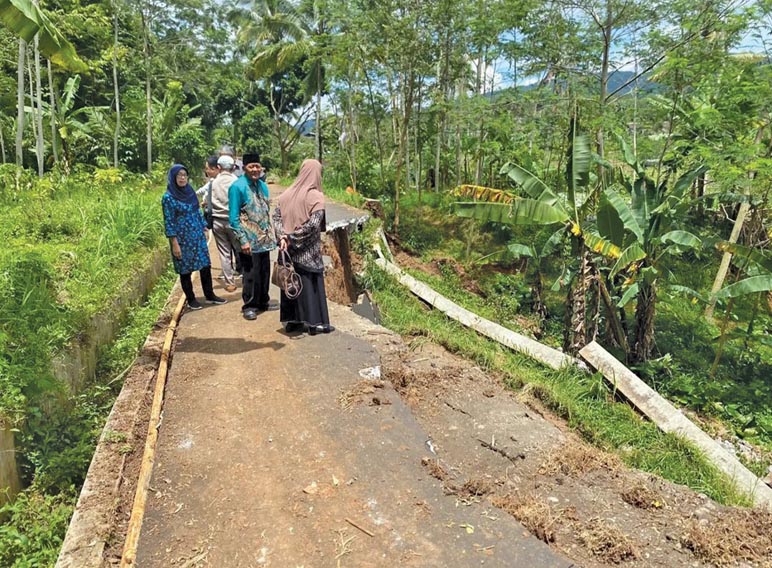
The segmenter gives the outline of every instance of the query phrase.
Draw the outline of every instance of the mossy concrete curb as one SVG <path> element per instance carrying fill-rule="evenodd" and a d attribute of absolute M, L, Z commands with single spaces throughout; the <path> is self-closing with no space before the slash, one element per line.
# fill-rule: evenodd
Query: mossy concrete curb
<path fill-rule="evenodd" d="M 105 565 L 105 551 L 120 532 L 120 526 L 126 522 L 122 511 L 123 495 L 133 495 L 136 476 L 131 473 L 141 459 L 148 422 L 152 387 L 170 317 L 170 306 L 174 305 L 181 292 L 178 283 L 172 290 L 153 330 L 147 338 L 138 357 L 129 371 L 104 427 L 90 466 L 56 564 L 57 568 L 95 568 Z"/>
<path fill-rule="evenodd" d="M 149 260 L 142 270 L 128 277 L 121 288 L 121 293 L 112 299 L 108 306 L 98 312 L 91 320 L 83 334 L 51 361 L 55 378 L 64 383 L 71 394 L 80 392 L 89 379 L 95 375 L 99 349 L 114 340 L 131 306 L 146 298 L 167 266 L 169 258 L 166 246 L 162 245 L 149 253 Z M 12 499 L 22 489 L 19 477 L 14 439 L 14 434 L 9 423 L 0 417 L 0 505 Z M 66 399 L 63 395 L 46 404 L 67 404 Z"/>

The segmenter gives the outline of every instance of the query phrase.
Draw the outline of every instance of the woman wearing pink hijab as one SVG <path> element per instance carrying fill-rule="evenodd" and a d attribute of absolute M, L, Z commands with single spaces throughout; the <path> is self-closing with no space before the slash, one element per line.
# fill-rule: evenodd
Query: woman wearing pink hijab
<path fill-rule="evenodd" d="M 324 198 L 322 191 L 322 165 L 318 160 L 307 159 L 303 163 L 295 181 L 279 198 L 273 214 L 274 227 L 280 250 L 287 251 L 302 282 L 302 291 L 296 299 L 289 299 L 282 290 L 280 306 L 280 320 L 284 325 L 287 332 L 300 331 L 307 327 L 310 334 L 334 332 L 334 327 L 330 324 L 323 276 L 324 268 L 321 251 L 321 234 L 325 229 L 325 219 Z"/>

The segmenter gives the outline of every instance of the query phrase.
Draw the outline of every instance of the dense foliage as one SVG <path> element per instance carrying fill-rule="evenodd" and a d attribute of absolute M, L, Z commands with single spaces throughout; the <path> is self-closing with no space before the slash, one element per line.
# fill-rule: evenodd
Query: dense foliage
<path fill-rule="evenodd" d="M 114 375 L 132 359 L 158 312 L 146 313 L 139 333 L 134 332 L 129 351 L 120 341 L 112 354 L 103 354 L 100 379 L 85 385 L 83 392 L 71 391 L 54 377 L 52 361 L 73 342 L 84 338 L 93 315 L 108 309 L 127 284 L 163 242 L 160 214 L 160 184 L 113 169 L 74 173 L 67 177 L 52 172 L 41 179 L 26 175 L 17 180 L 15 167 L 5 166 L 0 169 L 1 188 L 0 201 L 5 212 L 0 237 L 5 245 L 0 255 L 0 416 L 16 430 L 17 456 L 24 483 L 29 486 L 24 497 L 8 507 L 9 522 L 0 528 L 0 564 L 13 566 L 12 558 L 34 565 L 40 551 L 54 558 L 94 449 L 95 444 L 120 383 L 106 384 L 105 375 Z"/>
<path fill-rule="evenodd" d="M 0 159 L 17 163 L 0 169 L 0 201 L 5 215 L 0 234 L 7 244 L 0 256 L 0 412 L 25 429 L 25 476 L 43 491 L 77 483 L 77 468 L 52 466 L 45 449 L 45 424 L 38 400 L 55 389 L 48 362 L 117 288 L 131 261 L 160 243 L 156 194 L 136 175 L 180 161 L 196 169 L 221 143 L 261 153 L 264 165 L 288 175 L 304 156 L 323 157 L 326 181 L 357 195 L 383 199 L 388 216 L 386 229 L 410 252 L 429 257 L 449 257 L 444 281 L 477 292 L 481 309 L 572 352 L 596 338 L 670 397 L 703 413 L 725 419 L 737 435 L 772 447 L 772 266 L 769 192 L 772 185 L 772 3 L 768 0 L 381 0 L 239 0 L 51 0 L 42 6 L 48 18 L 36 41 L 13 26 L 0 29 Z M 76 441 L 58 460 L 82 464 L 87 453 Z M 94 408 L 78 407 L 84 432 L 96 425 Z M 58 500 L 47 495 L 43 502 L 58 520 Z M 590 418 L 580 427 L 604 429 Z"/>

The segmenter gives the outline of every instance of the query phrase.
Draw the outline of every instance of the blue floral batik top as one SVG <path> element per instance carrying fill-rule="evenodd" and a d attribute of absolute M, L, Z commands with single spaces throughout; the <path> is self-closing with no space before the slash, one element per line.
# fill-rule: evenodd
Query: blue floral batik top
<path fill-rule="evenodd" d="M 175 270 L 179 274 L 188 274 L 211 265 L 208 247 L 206 242 L 205 223 L 197 201 L 183 200 L 174 197 L 168 190 L 162 197 L 162 204 L 165 227 L 165 233 L 168 238 L 176 237 L 180 247 L 182 255 L 181 259 L 176 259 L 172 253 L 172 258 Z"/>

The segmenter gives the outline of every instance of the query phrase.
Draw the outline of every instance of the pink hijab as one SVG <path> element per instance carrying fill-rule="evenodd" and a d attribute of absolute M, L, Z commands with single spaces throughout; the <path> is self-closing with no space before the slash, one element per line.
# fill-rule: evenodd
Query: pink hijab
<path fill-rule="evenodd" d="M 322 166 L 320 162 L 314 159 L 306 159 L 302 164 L 298 176 L 292 185 L 282 193 L 278 200 L 281 213 L 283 229 L 285 233 L 292 233 L 310 218 L 311 214 L 324 208 L 324 197 L 322 191 Z"/>

